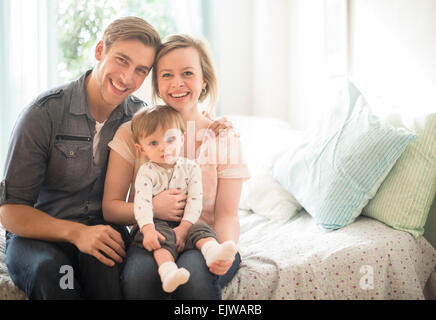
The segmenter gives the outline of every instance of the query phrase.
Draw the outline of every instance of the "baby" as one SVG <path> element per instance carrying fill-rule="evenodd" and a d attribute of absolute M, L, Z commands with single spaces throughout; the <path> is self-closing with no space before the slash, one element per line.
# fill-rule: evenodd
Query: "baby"
<path fill-rule="evenodd" d="M 214 261 L 231 259 L 237 252 L 236 244 L 232 241 L 227 241 L 221 244 L 217 243 L 217 237 L 213 229 L 207 224 L 198 222 L 202 209 L 202 180 L 200 167 L 193 161 L 180 156 L 184 143 L 184 123 L 179 113 L 171 107 L 164 105 L 160 105 L 142 109 L 135 114 L 131 123 L 132 132 L 136 147 L 138 151 L 145 154 L 149 160 L 142 165 L 138 171 L 135 182 L 134 213 L 137 224 L 136 233 L 134 237 L 133 244 L 144 247 L 147 251 L 153 251 L 153 255 L 156 262 L 164 291 L 170 293 L 189 280 L 190 272 L 184 268 L 178 268 L 175 262 L 179 252 L 185 249 L 199 249 L 203 255 L 209 267 Z M 172 188 L 181 189 L 187 196 L 184 212 L 181 222 L 165 221 L 153 217 L 152 198 L 159 193 Z"/>

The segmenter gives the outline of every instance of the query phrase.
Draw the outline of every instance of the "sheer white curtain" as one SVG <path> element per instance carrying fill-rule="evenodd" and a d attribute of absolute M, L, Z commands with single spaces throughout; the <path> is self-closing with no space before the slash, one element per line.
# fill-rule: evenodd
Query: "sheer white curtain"
<path fill-rule="evenodd" d="M 0 168 L 2 173 L 10 133 L 17 117 L 24 107 L 41 92 L 48 88 L 48 62 L 49 56 L 48 52 L 47 23 L 50 19 L 47 14 L 48 13 L 47 0 L 2 0 L 1 12 L 2 22 L 2 35 L 5 39 L 2 48 L 3 54 L 1 63 L 3 67 L 1 78 L 1 84 L 5 93 L 1 99 L 1 109 L 2 116 L 0 154 Z"/>
<path fill-rule="evenodd" d="M 39 93 L 48 88 L 48 78 L 47 67 L 48 63 L 47 36 L 47 12 L 46 1 L 42 0 L 13 0 L 11 3 L 11 40 L 9 45 L 10 55 L 10 74 L 12 98 L 11 108 L 9 108 L 11 119 L 14 119 L 24 106 L 28 104 Z"/>

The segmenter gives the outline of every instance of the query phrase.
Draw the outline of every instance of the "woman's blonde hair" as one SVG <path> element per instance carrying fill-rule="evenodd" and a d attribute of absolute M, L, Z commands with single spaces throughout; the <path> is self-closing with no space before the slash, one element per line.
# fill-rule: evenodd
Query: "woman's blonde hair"
<path fill-rule="evenodd" d="M 128 16 L 117 19 L 110 23 L 105 30 L 103 36 L 103 41 L 104 47 L 106 51 L 116 42 L 121 40 L 125 40 L 136 39 L 142 42 L 145 46 L 149 46 L 158 49 L 161 43 L 160 37 L 158 33 L 151 25 L 141 18 L 132 16 Z"/>
<path fill-rule="evenodd" d="M 139 140 L 152 134 L 159 128 L 165 131 L 169 129 L 179 129 L 183 134 L 185 131 L 185 126 L 182 118 L 178 111 L 167 105 L 157 105 L 155 106 L 143 108 L 136 112 L 132 119 L 131 124 L 132 135 L 135 142 L 139 144 Z"/>
<path fill-rule="evenodd" d="M 211 55 L 207 46 L 205 40 L 200 40 L 184 34 L 174 34 L 168 36 L 162 40 L 162 43 L 157 52 L 154 64 L 152 76 L 153 100 L 155 103 L 160 98 L 157 78 L 157 71 L 156 69 L 158 61 L 164 56 L 176 49 L 183 48 L 195 48 L 199 54 L 202 71 L 203 75 L 203 79 L 206 83 L 205 91 L 203 90 L 199 98 L 199 102 L 202 102 L 209 97 L 209 107 L 207 111 L 212 115 L 218 96 L 218 86 L 215 69 Z"/>

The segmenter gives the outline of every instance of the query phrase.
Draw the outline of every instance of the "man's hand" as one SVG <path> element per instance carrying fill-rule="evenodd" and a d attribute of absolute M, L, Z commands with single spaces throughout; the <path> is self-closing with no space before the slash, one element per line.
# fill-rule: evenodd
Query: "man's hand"
<path fill-rule="evenodd" d="M 98 259 L 102 263 L 111 267 L 115 265 L 115 262 L 120 263 L 122 262 L 122 257 L 126 257 L 125 247 L 124 242 L 119 232 L 112 228 L 111 226 L 105 225 L 87 226 L 83 225 L 79 230 L 73 242 L 80 251 L 93 256 Z"/>
<path fill-rule="evenodd" d="M 180 221 L 183 215 L 186 203 L 187 195 L 182 193 L 180 189 L 169 189 L 158 194 L 152 199 L 152 203 L 154 216 L 162 220 L 171 221 Z"/>
<path fill-rule="evenodd" d="M 165 240 L 165 237 L 160 233 L 156 230 L 154 224 L 147 224 L 142 227 L 141 231 L 143 235 L 143 245 L 146 250 L 151 252 L 152 251 L 161 248 L 160 244 L 159 239 L 163 241 Z"/>

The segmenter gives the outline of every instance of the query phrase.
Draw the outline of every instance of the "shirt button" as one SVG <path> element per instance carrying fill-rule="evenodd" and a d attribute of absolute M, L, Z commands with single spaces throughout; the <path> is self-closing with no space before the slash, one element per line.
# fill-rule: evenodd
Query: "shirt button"
<path fill-rule="evenodd" d="M 89 207 L 90 201 L 88 200 L 89 201 L 85 201 L 85 205 L 84 210 L 85 213 L 88 213 L 89 209 Z"/>

